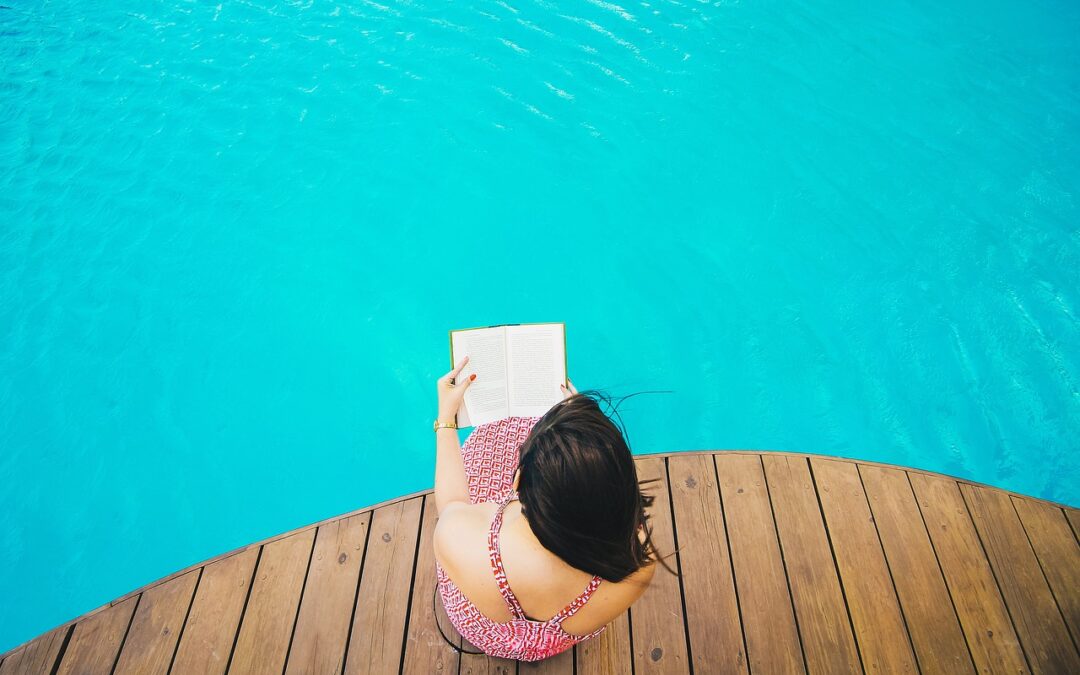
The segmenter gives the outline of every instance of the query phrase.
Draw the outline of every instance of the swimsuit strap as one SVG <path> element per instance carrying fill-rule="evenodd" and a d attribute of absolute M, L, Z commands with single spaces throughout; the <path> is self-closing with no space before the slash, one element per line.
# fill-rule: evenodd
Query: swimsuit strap
<path fill-rule="evenodd" d="M 489 555 L 493 571 L 501 594 L 504 598 L 513 616 L 520 620 L 533 620 L 528 618 L 508 583 L 502 561 L 499 546 L 499 539 L 504 509 L 510 502 L 517 498 L 517 492 L 512 489 L 500 503 L 492 522 L 488 537 L 489 545 Z M 590 581 L 583 592 L 554 617 L 550 620 L 561 625 L 562 621 L 574 615 L 590 598 L 602 581 L 601 576 L 595 575 Z"/>
<path fill-rule="evenodd" d="M 581 594 L 576 598 L 565 608 L 551 620 L 561 625 L 562 621 L 574 615 L 590 598 L 595 591 L 599 586 L 602 580 L 601 576 L 595 575 Z"/>
<path fill-rule="evenodd" d="M 499 546 L 499 534 L 501 527 L 504 508 L 518 495 L 512 489 L 500 503 L 492 522 L 488 535 L 489 557 L 499 590 L 514 618 L 520 620 L 527 620 L 523 609 L 509 586 L 502 561 Z"/>

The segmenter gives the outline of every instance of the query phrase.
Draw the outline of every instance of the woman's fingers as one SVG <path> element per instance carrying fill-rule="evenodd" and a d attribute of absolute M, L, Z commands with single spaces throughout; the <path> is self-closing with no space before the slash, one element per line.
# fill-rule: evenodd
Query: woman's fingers
<path fill-rule="evenodd" d="M 455 368 L 448 372 L 443 378 L 445 380 L 456 378 L 457 376 L 465 366 L 468 363 L 469 357 L 465 355 L 458 363 Z"/>

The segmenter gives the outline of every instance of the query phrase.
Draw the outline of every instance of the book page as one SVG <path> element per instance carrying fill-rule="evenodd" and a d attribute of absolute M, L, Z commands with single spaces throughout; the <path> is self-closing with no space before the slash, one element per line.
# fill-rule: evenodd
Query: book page
<path fill-rule="evenodd" d="M 564 397 L 558 385 L 566 383 L 565 350 L 565 329 L 562 323 L 508 326 L 506 335 L 507 353 L 507 374 L 509 405 L 509 414 L 513 416 L 541 416 Z"/>
<path fill-rule="evenodd" d="M 505 339 L 504 327 L 451 331 L 451 356 L 455 366 L 464 356 L 469 356 L 469 362 L 457 377 L 457 382 L 462 382 L 475 372 L 478 377 L 465 392 L 464 403 L 457 419 L 458 427 L 475 426 L 501 419 L 509 415 L 507 393 Z"/>

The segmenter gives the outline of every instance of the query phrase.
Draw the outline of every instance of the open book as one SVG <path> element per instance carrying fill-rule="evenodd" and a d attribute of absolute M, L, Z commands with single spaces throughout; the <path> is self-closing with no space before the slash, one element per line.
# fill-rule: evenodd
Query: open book
<path fill-rule="evenodd" d="M 512 416 L 541 416 L 564 397 L 559 384 L 566 384 L 566 358 L 565 323 L 510 324 L 450 331 L 452 369 L 466 355 L 470 360 L 456 379 L 461 382 L 475 372 L 477 377 L 465 392 L 464 403 L 456 418 L 459 427 L 475 426 Z"/>

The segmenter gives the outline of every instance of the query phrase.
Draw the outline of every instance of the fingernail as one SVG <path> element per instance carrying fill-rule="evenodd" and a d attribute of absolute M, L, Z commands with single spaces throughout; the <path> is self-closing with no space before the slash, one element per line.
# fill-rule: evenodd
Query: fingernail
<path fill-rule="evenodd" d="M 471 375 L 470 376 L 470 381 L 475 380 L 477 376 L 475 373 Z"/>

